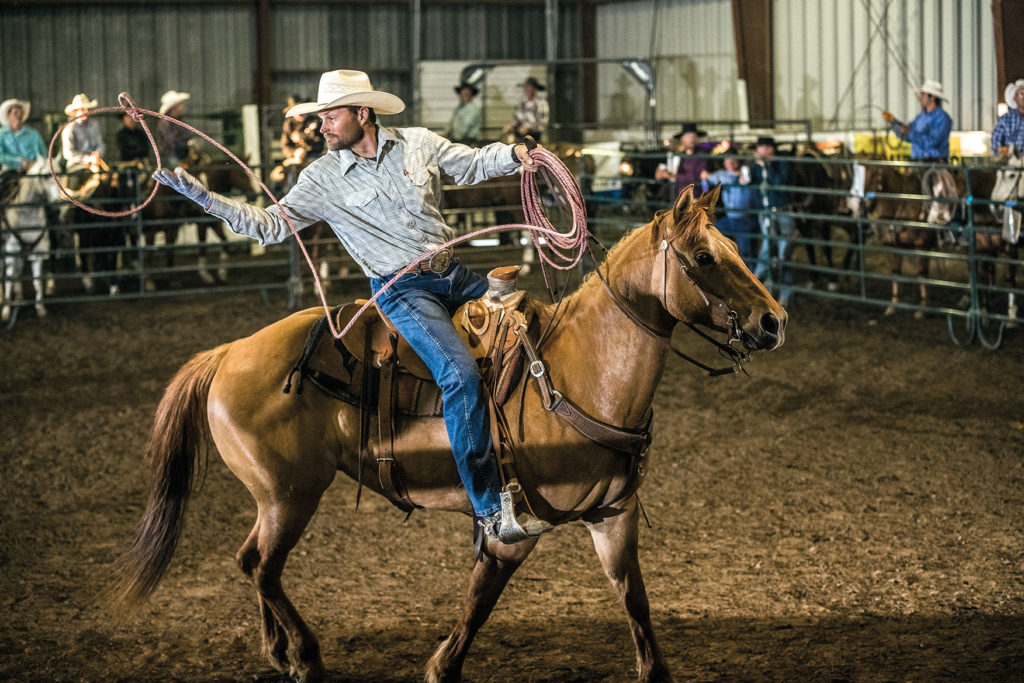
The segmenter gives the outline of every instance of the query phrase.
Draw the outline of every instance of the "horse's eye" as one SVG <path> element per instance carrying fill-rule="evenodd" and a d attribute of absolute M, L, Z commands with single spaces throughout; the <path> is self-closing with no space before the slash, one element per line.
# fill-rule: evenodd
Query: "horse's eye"
<path fill-rule="evenodd" d="M 697 265 L 701 267 L 707 267 L 713 265 L 715 262 L 714 256 L 710 252 L 704 251 L 700 251 L 694 255 L 694 259 Z"/>

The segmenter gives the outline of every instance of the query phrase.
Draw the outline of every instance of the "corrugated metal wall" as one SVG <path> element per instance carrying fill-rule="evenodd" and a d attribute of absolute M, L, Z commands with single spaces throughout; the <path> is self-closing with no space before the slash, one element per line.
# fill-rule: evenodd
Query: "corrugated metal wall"
<path fill-rule="evenodd" d="M 952 95 L 947 106 L 957 129 L 992 129 L 1001 87 L 996 85 L 991 0 L 773 0 L 776 118 L 811 118 L 816 128 L 865 128 L 880 125 L 879 108 L 888 108 L 902 118 L 911 118 L 918 109 L 915 90 L 924 78 L 938 78 Z M 730 0 L 666 0 L 603 5 L 598 9 L 597 46 L 599 58 L 650 56 L 653 24 L 658 85 L 658 117 L 663 120 L 743 118 L 741 95 L 736 83 L 735 52 Z M 602 116 L 611 117 L 617 74 L 600 79 Z"/>
<path fill-rule="evenodd" d="M 997 116 L 995 108 L 1002 88 L 997 86 L 991 0 L 774 0 L 774 56 L 777 116 L 814 118 L 816 127 L 862 128 L 881 125 L 880 109 L 887 109 L 907 121 L 919 110 L 915 90 L 926 77 L 941 81 L 950 96 L 945 107 L 953 118 L 956 130 L 991 129 Z"/>
<path fill-rule="evenodd" d="M 597 14 L 597 56 L 601 58 L 652 57 L 657 71 L 657 113 L 660 120 L 740 119 L 741 106 L 736 86 L 737 75 L 730 0 L 663 0 L 659 2 L 634 2 L 599 6 Z M 599 111 L 602 118 L 617 119 L 625 97 L 643 97 L 643 91 L 629 85 L 628 78 L 620 71 L 604 70 L 599 78 Z M 638 99 L 637 106 L 642 108 L 642 99 Z"/>
<path fill-rule="evenodd" d="M 251 102 L 255 67 L 254 16 L 245 6 L 190 5 L 187 11 L 172 7 L 76 6 L 51 7 L 33 6 L 5 7 L 0 15 L 0 93 L 5 97 L 20 97 L 33 102 L 33 120 L 45 112 L 61 112 L 77 92 L 84 92 L 103 106 L 114 106 L 119 92 L 128 90 L 142 107 L 158 110 L 160 95 L 169 89 L 191 92 L 190 110 L 201 114 L 237 109 L 241 103 Z"/>

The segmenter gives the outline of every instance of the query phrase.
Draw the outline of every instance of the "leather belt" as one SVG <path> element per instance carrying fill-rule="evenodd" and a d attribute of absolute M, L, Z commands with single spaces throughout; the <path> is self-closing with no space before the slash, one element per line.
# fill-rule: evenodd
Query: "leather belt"
<path fill-rule="evenodd" d="M 419 262 L 408 272 L 415 273 L 424 273 L 431 272 L 442 275 L 447 272 L 454 260 L 454 256 L 452 248 L 448 247 L 433 254 L 430 259 Z"/>

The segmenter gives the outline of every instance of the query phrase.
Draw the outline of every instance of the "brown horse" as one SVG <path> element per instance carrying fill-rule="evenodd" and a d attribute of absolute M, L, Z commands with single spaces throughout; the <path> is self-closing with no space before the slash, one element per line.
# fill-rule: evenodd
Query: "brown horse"
<path fill-rule="evenodd" d="M 274 665 L 305 681 L 326 675 L 317 640 L 281 587 L 282 567 L 338 471 L 355 478 L 359 469 L 359 409 L 315 391 L 281 392 L 320 310 L 312 309 L 295 314 L 250 336 L 198 354 L 178 372 L 161 400 L 151 440 L 151 485 L 146 509 L 132 546 L 121 562 L 120 606 L 133 609 L 155 589 L 170 561 L 181 532 L 200 448 L 208 432 L 229 469 L 246 485 L 257 504 L 256 523 L 235 558 L 254 586 L 261 614 L 264 653 Z M 729 333 L 749 350 L 774 349 L 783 343 L 787 314 L 739 259 L 735 246 L 709 224 L 717 191 L 695 202 L 688 187 L 672 207 L 623 239 L 609 254 L 601 269 L 608 286 L 592 275 L 559 308 L 535 306 L 542 325 L 559 316 L 541 349 L 551 384 L 596 419 L 630 429 L 643 429 L 668 356 L 671 331 L 681 321 Z M 656 642 L 638 558 L 638 482 L 628 458 L 585 437 L 543 407 L 537 385 L 526 378 L 506 405 L 507 420 L 525 430 L 517 448 L 517 475 L 537 515 L 557 525 L 580 519 L 591 531 L 599 559 L 625 609 L 635 645 L 641 681 L 670 680 L 667 664 Z M 442 418 L 397 417 L 395 452 L 409 498 L 421 508 L 471 513 L 470 502 L 459 482 Z M 536 538 L 510 545 L 482 541 L 459 622 L 428 662 L 426 680 L 458 680 L 468 649 L 512 575 L 536 545 Z M 380 494 L 379 481 L 363 481 Z"/>
<path fill-rule="evenodd" d="M 923 279 L 928 277 L 930 260 L 926 252 L 938 246 L 938 234 L 935 228 L 905 224 L 924 221 L 930 213 L 938 213 L 934 206 L 930 211 L 923 200 L 888 197 L 876 197 L 877 194 L 920 195 L 922 190 L 921 175 L 914 172 L 889 165 L 857 164 L 863 171 L 863 178 L 859 182 L 855 177 L 854 184 L 860 184 L 860 191 L 849 199 L 849 207 L 855 216 L 861 211 L 883 223 L 893 221 L 883 227 L 881 236 L 883 244 L 894 248 L 890 253 L 892 275 L 901 275 L 905 249 L 917 252 L 914 259 L 916 276 Z M 900 282 L 893 279 L 890 305 L 885 310 L 885 315 L 893 315 L 900 298 Z M 927 305 L 927 292 L 925 284 L 921 281 L 919 288 L 921 306 Z M 923 317 L 923 311 L 918 310 L 914 316 Z"/>

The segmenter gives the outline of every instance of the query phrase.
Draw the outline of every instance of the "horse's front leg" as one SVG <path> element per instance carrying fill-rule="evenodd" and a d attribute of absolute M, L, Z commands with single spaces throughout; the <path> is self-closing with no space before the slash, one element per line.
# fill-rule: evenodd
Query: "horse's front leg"
<path fill-rule="evenodd" d="M 478 557 L 472 573 L 460 620 L 447 638 L 436 650 L 428 662 L 425 679 L 429 683 L 435 683 L 460 680 L 463 662 L 477 632 L 486 621 L 508 581 L 536 545 L 536 539 L 529 539 L 518 544 L 510 545 L 488 542 Z"/>
<path fill-rule="evenodd" d="M 619 514 L 603 515 L 600 520 L 586 522 L 592 536 L 597 554 L 616 594 L 625 608 L 628 625 L 636 647 L 636 651 L 639 680 L 644 682 L 667 681 L 672 680 L 667 664 L 657 644 L 650 617 L 650 610 L 638 557 L 638 503 L 635 495 L 615 508 Z"/>

